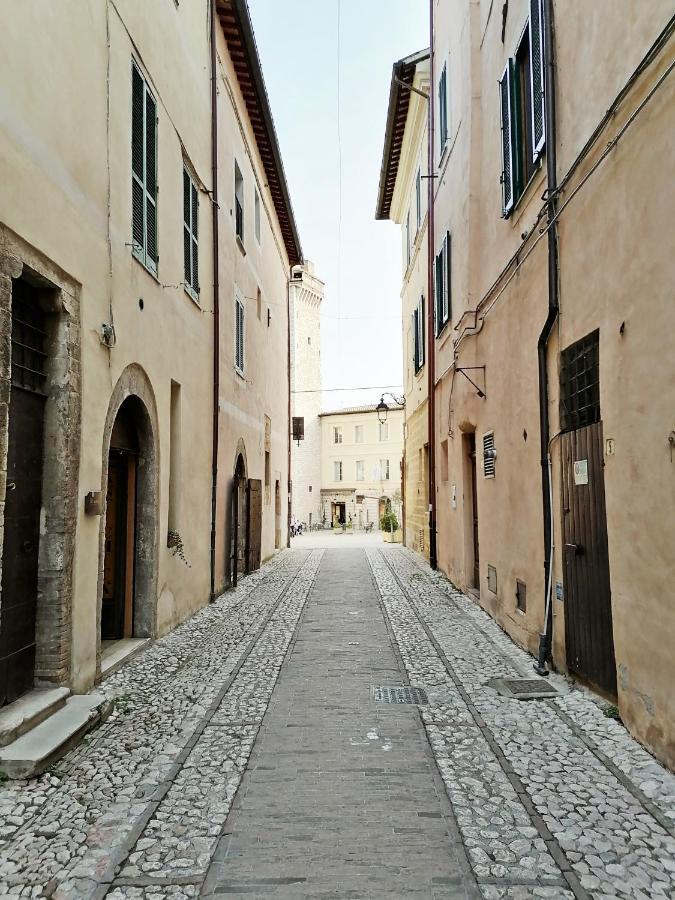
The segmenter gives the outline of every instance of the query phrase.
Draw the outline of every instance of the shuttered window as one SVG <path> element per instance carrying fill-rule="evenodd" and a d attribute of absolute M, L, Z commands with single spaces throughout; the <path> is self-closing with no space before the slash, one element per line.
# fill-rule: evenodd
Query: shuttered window
<path fill-rule="evenodd" d="M 187 291 L 197 300 L 199 295 L 198 262 L 198 194 L 197 187 L 188 170 L 184 167 L 183 174 L 184 207 L 183 226 L 184 250 L 184 282 Z"/>
<path fill-rule="evenodd" d="M 543 0 L 529 0 L 529 16 L 513 57 L 509 59 L 499 82 L 499 93 L 501 128 L 502 172 L 501 176 L 502 192 L 502 214 L 506 218 L 525 190 L 536 170 L 536 166 L 541 157 L 545 143 L 545 110 L 544 77 L 545 64 L 542 23 L 542 12 Z"/>
<path fill-rule="evenodd" d="M 236 235 L 243 244 L 244 238 L 244 187 L 243 176 L 235 160 L 235 229 Z"/>
<path fill-rule="evenodd" d="M 425 358 L 425 326 L 424 303 L 424 297 L 421 296 L 412 317 L 413 347 L 413 357 L 415 373 L 419 372 L 424 364 Z"/>
<path fill-rule="evenodd" d="M 502 208 L 504 217 L 509 214 L 514 204 L 513 166 L 512 91 L 512 75 L 513 61 L 509 59 L 499 83 L 500 97 L 501 125 L 502 169 L 501 181 L 502 187 Z"/>
<path fill-rule="evenodd" d="M 416 230 L 419 232 L 422 220 L 422 187 L 421 170 L 419 167 L 416 174 Z"/>
<path fill-rule="evenodd" d="M 545 139 L 544 100 L 544 62 L 542 16 L 543 0 L 530 0 L 530 39 L 531 43 L 530 60 L 531 93 L 532 99 L 532 146 L 533 161 L 537 161 L 542 151 Z"/>
<path fill-rule="evenodd" d="M 244 376 L 245 358 L 245 311 L 243 298 L 238 292 L 235 296 L 235 369 L 240 375 Z"/>
<path fill-rule="evenodd" d="M 156 102 L 137 66 L 132 61 L 132 249 L 135 256 L 156 275 L 158 260 L 157 211 L 157 109 Z"/>
<path fill-rule="evenodd" d="M 451 238 L 449 232 L 446 232 L 441 249 L 435 260 L 435 308 L 436 336 L 440 334 L 451 317 Z"/>
<path fill-rule="evenodd" d="M 448 116 L 447 93 L 447 63 L 443 67 L 439 81 L 438 90 L 439 116 L 439 156 L 442 156 L 448 139 Z"/>

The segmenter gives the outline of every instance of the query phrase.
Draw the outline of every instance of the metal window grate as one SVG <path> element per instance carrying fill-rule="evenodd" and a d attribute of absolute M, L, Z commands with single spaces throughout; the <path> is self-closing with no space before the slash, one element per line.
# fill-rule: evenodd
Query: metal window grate
<path fill-rule="evenodd" d="M 561 355 L 561 399 L 560 408 L 561 430 L 567 432 L 600 422 L 599 361 L 599 331 L 596 330 L 564 350 Z"/>
<path fill-rule="evenodd" d="M 526 584 L 520 580 L 516 580 L 516 607 L 519 611 L 526 612 Z"/>
<path fill-rule="evenodd" d="M 19 282 L 14 282 L 12 301 L 11 364 L 11 381 L 12 385 L 37 393 L 46 394 L 46 368 L 47 354 L 43 348 L 46 337 L 45 313 L 34 303 L 23 296 Z"/>
<path fill-rule="evenodd" d="M 371 699 L 375 702 L 391 704 L 407 704 L 428 705 L 428 700 L 426 692 L 423 688 L 419 687 L 404 685 L 371 685 Z"/>
<path fill-rule="evenodd" d="M 483 462 L 484 478 L 490 478 L 495 477 L 495 466 L 496 460 L 495 449 L 494 432 L 489 432 L 483 435 Z"/>

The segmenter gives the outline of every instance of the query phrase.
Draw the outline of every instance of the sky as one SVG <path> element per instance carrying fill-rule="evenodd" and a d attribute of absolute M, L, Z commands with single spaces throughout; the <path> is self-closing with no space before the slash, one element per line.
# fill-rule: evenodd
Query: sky
<path fill-rule="evenodd" d="M 428 46 L 428 0 L 255 0 L 248 0 L 261 62 L 305 258 L 314 261 L 316 274 L 326 283 L 321 325 L 323 409 L 377 402 L 386 384 L 395 393 L 401 393 L 402 376 L 401 283 L 401 227 L 374 220 L 393 62 Z M 375 389 L 331 392 L 331 388 L 371 387 Z"/>

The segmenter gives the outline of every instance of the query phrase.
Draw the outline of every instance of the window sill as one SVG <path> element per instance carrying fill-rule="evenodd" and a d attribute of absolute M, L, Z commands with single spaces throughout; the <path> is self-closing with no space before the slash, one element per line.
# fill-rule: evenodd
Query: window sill
<path fill-rule="evenodd" d="M 201 308 L 200 297 L 199 293 L 195 291 L 192 287 L 185 283 L 184 284 L 184 291 L 189 297 L 195 305 Z"/>
<path fill-rule="evenodd" d="M 243 371 L 241 370 L 235 365 L 234 368 L 235 374 L 243 381 L 245 381 L 245 375 Z"/>
<path fill-rule="evenodd" d="M 236 237 L 236 241 L 237 245 L 243 256 L 246 256 L 246 250 L 244 246 L 242 238 L 237 234 Z"/>
<path fill-rule="evenodd" d="M 141 267 L 153 278 L 155 282 L 160 283 L 158 277 L 157 270 L 150 267 L 139 253 L 132 248 L 132 256 Z"/>
<path fill-rule="evenodd" d="M 543 185 L 545 181 L 545 173 L 543 169 L 543 153 L 542 153 L 530 178 L 522 191 L 507 214 L 503 218 L 512 220 L 512 224 L 516 225 L 525 206 L 535 192 L 534 189 L 535 185 L 539 184 Z"/>
<path fill-rule="evenodd" d="M 450 324 L 450 318 L 448 318 L 442 325 L 440 329 L 435 336 L 436 341 L 440 341 L 444 334 L 444 333 Z"/>

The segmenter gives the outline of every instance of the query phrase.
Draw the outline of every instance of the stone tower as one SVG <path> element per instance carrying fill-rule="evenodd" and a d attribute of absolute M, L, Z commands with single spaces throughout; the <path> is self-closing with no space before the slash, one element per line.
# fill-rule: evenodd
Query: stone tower
<path fill-rule="evenodd" d="M 324 294 L 324 283 L 315 276 L 313 263 L 306 261 L 304 265 L 293 267 L 290 288 L 291 334 L 291 400 L 292 416 L 304 417 L 304 439 L 298 447 L 297 441 L 292 441 L 291 454 L 292 492 L 291 516 L 309 526 L 320 521 L 321 511 L 321 431 L 318 415 L 321 407 L 321 372 L 320 321 L 321 305 Z"/>

